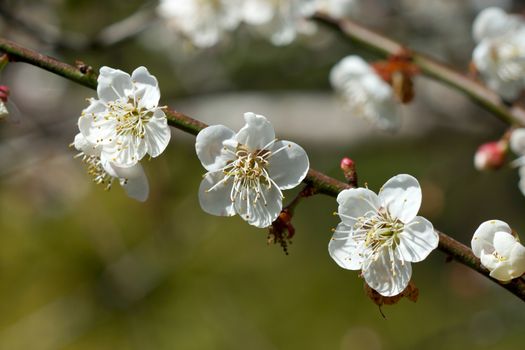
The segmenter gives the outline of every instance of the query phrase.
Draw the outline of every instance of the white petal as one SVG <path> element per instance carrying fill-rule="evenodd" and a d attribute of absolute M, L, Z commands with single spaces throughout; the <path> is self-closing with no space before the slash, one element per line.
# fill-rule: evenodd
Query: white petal
<path fill-rule="evenodd" d="M 522 244 L 518 243 L 514 246 L 514 247 L 510 255 L 509 260 L 511 264 L 513 272 L 512 273 L 513 278 L 517 278 L 525 273 L 525 248 Z"/>
<path fill-rule="evenodd" d="M 300 146 L 292 142 L 286 141 L 277 141 L 272 145 L 271 150 L 279 152 L 271 155 L 269 159 L 268 171 L 271 179 L 282 189 L 290 189 L 296 187 L 306 176 L 309 169 L 309 159 L 304 149 Z"/>
<path fill-rule="evenodd" d="M 510 147 L 514 153 L 515 153 L 519 155 L 525 155 L 525 128 L 520 128 L 513 131 L 510 138 Z"/>
<path fill-rule="evenodd" d="M 521 25 L 521 21 L 517 17 L 508 15 L 503 9 L 496 7 L 489 7 L 480 12 L 475 19 L 473 23 L 473 37 L 478 42 L 486 38 L 492 38 L 497 37 L 516 29 Z"/>
<path fill-rule="evenodd" d="M 98 78 L 97 93 L 100 99 L 105 102 L 114 101 L 120 98 L 127 98 L 128 94 L 132 91 L 133 85 L 129 74 L 120 70 L 104 66 L 100 70 Z"/>
<path fill-rule="evenodd" d="M 485 267 L 490 271 L 492 271 L 501 265 L 501 261 L 496 258 L 493 254 L 487 253 L 483 250 L 480 254 L 480 258 L 481 264 Z"/>
<path fill-rule="evenodd" d="M 378 196 L 370 190 L 363 188 L 358 188 L 354 189 L 349 189 L 341 191 L 338 195 L 337 200 L 339 204 L 338 213 L 343 223 L 349 226 L 353 226 L 359 217 L 370 216 L 374 215 L 379 211 L 380 204 Z"/>
<path fill-rule="evenodd" d="M 513 279 L 511 266 L 509 262 L 502 262 L 498 261 L 498 263 L 497 261 L 492 269 L 488 267 L 487 267 L 490 271 L 490 276 L 500 281 L 505 282 L 509 281 Z M 496 258 L 493 259 L 497 260 Z M 487 263 L 487 261 L 484 262 Z"/>
<path fill-rule="evenodd" d="M 207 173 L 201 183 L 199 189 L 199 202 L 202 209 L 207 213 L 219 216 L 231 216 L 235 215 L 233 203 L 230 198 L 230 195 L 232 187 L 232 182 L 231 180 L 220 185 L 214 186 L 225 177 L 224 176 L 223 172 Z M 214 188 L 210 190 L 213 186 Z"/>
<path fill-rule="evenodd" d="M 166 148 L 169 143 L 171 136 L 171 131 L 169 126 L 168 126 L 166 117 L 163 111 L 159 109 L 155 110 L 153 118 L 146 124 L 145 140 L 147 148 L 147 153 L 152 157 L 156 157 L 162 153 Z"/>
<path fill-rule="evenodd" d="M 137 138 L 123 135 L 116 138 L 115 143 L 110 146 L 105 146 L 102 151 L 101 156 L 120 167 L 130 167 L 136 164 L 145 156 L 147 149 L 144 139 L 137 139 Z"/>
<path fill-rule="evenodd" d="M 137 87 L 143 91 L 140 99 L 139 106 L 147 108 L 153 108 L 157 106 L 159 102 L 160 96 L 160 91 L 158 86 L 158 82 L 155 76 L 151 75 L 145 67 L 141 66 L 134 70 L 132 74 L 131 78 Z"/>
<path fill-rule="evenodd" d="M 232 130 L 222 125 L 212 125 L 200 131 L 197 136 L 195 146 L 197 155 L 202 164 L 207 171 L 216 171 L 223 168 L 227 163 L 230 160 L 234 157 L 225 150 L 224 142 L 233 138 L 235 134 Z"/>
<path fill-rule="evenodd" d="M 242 16 L 244 21 L 249 24 L 254 25 L 260 25 L 269 22 L 273 18 L 275 10 L 271 3 L 266 0 L 247 0 L 243 1 L 242 10 Z"/>
<path fill-rule="evenodd" d="M 92 143 L 97 145 L 101 145 L 105 146 L 111 144 L 115 140 L 116 136 L 116 120 L 111 118 L 107 119 L 104 118 L 104 113 L 99 113 L 94 115 L 90 114 L 86 114 L 82 116 L 78 119 L 78 126 L 80 131 L 87 140 Z"/>
<path fill-rule="evenodd" d="M 352 237 L 352 229 L 341 222 L 337 227 L 328 246 L 329 253 L 332 258 L 340 267 L 351 270 L 358 270 L 362 269 L 363 257 L 362 253 L 363 249 L 364 241 L 356 242 Z"/>
<path fill-rule="evenodd" d="M 400 174 L 389 179 L 380 190 L 378 195 L 382 206 L 386 208 L 393 217 L 398 218 L 403 222 L 406 223 L 412 220 L 417 214 L 421 205 L 422 195 L 420 186 L 416 178 L 410 175 L 404 174 Z"/>
<path fill-rule="evenodd" d="M 513 235 L 503 231 L 499 231 L 494 234 L 494 248 L 497 253 L 502 257 L 509 258 L 513 249 L 516 244 L 519 244 L 516 239 Z"/>
<path fill-rule="evenodd" d="M 245 145 L 252 151 L 263 149 L 272 141 L 275 139 L 275 134 L 272 124 L 263 116 L 249 112 L 244 114 L 244 118 L 247 124 L 236 134 L 236 140 L 241 144 Z"/>
<path fill-rule="evenodd" d="M 400 256 L 403 260 L 411 262 L 418 262 L 424 260 L 429 255 L 431 251 L 437 248 L 439 241 L 439 236 L 434 230 L 433 225 L 426 219 L 417 215 L 411 222 L 407 223 L 404 230 L 399 236 L 400 242 L 397 248 Z"/>
<path fill-rule="evenodd" d="M 79 151 L 83 152 L 85 155 L 90 156 L 100 156 L 101 151 L 101 147 L 97 146 L 90 142 L 80 133 L 79 133 L 75 136 L 74 141 L 74 147 Z"/>
<path fill-rule="evenodd" d="M 412 271 L 410 262 L 402 262 L 394 253 L 394 263 L 393 265 L 390 259 L 386 248 L 384 247 L 377 260 L 372 260 L 363 272 L 366 283 L 380 294 L 384 296 L 394 296 L 400 294 L 408 285 L 410 281 Z"/>
<path fill-rule="evenodd" d="M 247 191 L 243 189 L 241 193 L 236 196 L 234 204 L 235 209 L 238 214 L 251 225 L 261 228 L 264 228 L 270 226 L 280 213 L 282 208 L 282 199 L 279 190 L 273 185 L 269 190 L 267 186 L 263 185 L 261 190 L 263 197 L 260 197 L 255 203 L 255 192 L 250 190 Z"/>
<path fill-rule="evenodd" d="M 135 164 L 137 165 L 127 168 L 123 168 L 113 167 L 120 179 L 120 183 L 126 192 L 128 196 L 137 200 L 143 202 L 148 198 L 149 192 L 149 185 L 148 180 L 144 172 L 143 167 L 139 164 Z"/>
<path fill-rule="evenodd" d="M 495 233 L 499 231 L 504 232 L 510 233 L 512 232 L 508 224 L 502 221 L 498 220 L 490 220 L 481 224 L 475 232 L 471 241 L 471 245 L 473 252 L 476 257 L 481 258 L 482 251 L 488 254 L 492 254 L 494 251 L 494 237 Z"/>
<path fill-rule="evenodd" d="M 351 80 L 359 78 L 364 75 L 369 74 L 374 74 L 371 67 L 359 56 L 352 55 L 344 58 L 335 65 L 332 69 L 330 73 L 330 82 L 334 88 L 343 88 L 346 83 Z"/>

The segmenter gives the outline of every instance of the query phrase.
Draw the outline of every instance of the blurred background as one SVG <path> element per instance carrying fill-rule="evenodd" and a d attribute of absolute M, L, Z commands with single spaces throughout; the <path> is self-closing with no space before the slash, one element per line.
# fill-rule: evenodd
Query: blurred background
<path fill-rule="evenodd" d="M 11 64 L 1 73 L 0 84 L 9 85 L 17 116 L 0 124 L 0 349 L 433 349 L 522 349 L 525 317 L 521 300 L 435 250 L 428 260 L 414 266 L 413 280 L 421 291 L 417 304 L 404 299 L 396 306 L 384 306 L 385 319 L 364 293 L 362 281 L 355 272 L 340 269 L 327 255 L 327 245 L 338 219 L 330 214 L 336 209 L 335 199 L 318 195 L 300 204 L 293 222 L 297 232 L 286 256 L 278 245 L 267 244 L 267 231 L 251 227 L 237 217 L 223 218 L 207 215 L 198 207 L 197 188 L 204 171 L 194 153 L 194 138 L 174 128 L 170 145 L 162 156 L 144 164 L 152 190 L 147 203 L 135 203 L 116 185 L 108 192 L 93 183 L 69 145 L 77 131 L 77 117 L 95 92 L 26 64 Z M 346 155 L 356 161 L 360 181 L 376 191 L 391 176 L 406 172 L 419 178 L 423 188 L 423 214 L 438 228 L 466 244 L 480 223 L 491 218 L 505 220 L 525 238 L 525 197 L 519 192 L 517 170 L 509 167 L 490 173 L 478 173 L 473 166 L 473 153 L 481 143 L 498 139 L 507 126 L 459 94 L 421 76 L 416 79 L 416 101 L 403 109 L 403 127 L 395 135 L 379 131 L 344 110 L 330 88 L 327 76 L 332 65 L 348 54 L 370 55 L 324 28 L 285 47 L 276 47 L 243 26 L 210 49 L 195 49 L 154 16 L 156 1 L 78 0 L 4 0 L 0 2 L 0 35 L 73 64 L 78 59 L 97 69 L 104 64 L 130 72 L 143 64 L 159 79 L 163 103 L 200 120 L 237 129 L 243 124 L 242 114 L 249 110 L 269 117 L 280 137 L 298 142 L 308 151 L 312 167 L 342 180 L 338 162 Z M 360 22 L 467 72 L 472 49 L 471 22 L 479 10 L 494 4 L 516 13 L 525 10 L 523 1 L 361 0 L 356 17 Z"/>

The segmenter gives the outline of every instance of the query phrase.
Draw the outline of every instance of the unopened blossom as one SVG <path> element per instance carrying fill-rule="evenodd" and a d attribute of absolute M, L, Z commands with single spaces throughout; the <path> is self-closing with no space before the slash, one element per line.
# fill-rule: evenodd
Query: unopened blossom
<path fill-rule="evenodd" d="M 477 150 L 474 157 L 474 165 L 476 169 L 481 171 L 486 170 L 495 170 L 500 168 L 504 165 L 506 157 L 508 147 L 506 141 L 499 140 L 501 141 L 494 141 L 485 143 L 480 146 Z"/>
<path fill-rule="evenodd" d="M 482 12 L 474 22 L 473 33 L 475 40 L 479 42 L 473 52 L 472 60 L 476 68 L 489 88 L 495 91 L 503 98 L 509 100 L 516 99 L 525 86 L 525 26 L 522 19 L 512 15 L 507 15 L 503 10 L 496 8 L 490 8 Z"/>
<path fill-rule="evenodd" d="M 476 257 L 480 258 L 481 264 L 487 268 L 490 272 L 490 276 L 503 282 L 509 281 L 515 278 L 519 277 L 525 273 L 525 248 L 513 234 L 511 229 L 507 223 L 499 220 L 490 220 L 481 224 L 474 234 L 471 242 L 472 250 Z"/>
<path fill-rule="evenodd" d="M 331 84 L 336 91 L 342 98 L 345 104 L 352 114 L 363 117 L 382 129 L 396 130 L 400 125 L 400 108 L 395 98 L 394 92 L 391 86 L 380 77 L 370 65 L 358 56 L 351 55 L 344 58 L 333 67 L 330 73 L 330 80 Z"/>
<path fill-rule="evenodd" d="M 166 20 L 169 26 L 175 29 L 188 38 L 196 47 L 209 47 L 217 44 L 223 34 L 236 28 L 241 20 L 241 10 L 242 0 L 161 0 L 157 8 L 157 13 Z"/>
<path fill-rule="evenodd" d="M 244 0 L 242 6 L 242 18 L 245 23 L 254 28 L 263 35 L 269 38 L 274 45 L 285 45 L 289 44 L 296 38 L 298 34 L 310 34 L 315 32 L 315 25 L 305 19 L 315 12 L 315 0 Z"/>
<path fill-rule="evenodd" d="M 226 216 L 239 215 L 250 224 L 262 228 L 270 226 L 282 210 L 283 190 L 294 188 L 305 178 L 309 168 L 309 161 L 306 152 L 298 145 L 292 142 L 276 139 L 273 127 L 264 116 L 245 112 L 244 117 L 246 124 L 237 133 L 222 125 L 215 125 L 205 128 L 196 136 L 196 154 L 207 171 L 199 187 L 199 201 L 203 210 L 211 215 Z"/>
<path fill-rule="evenodd" d="M 80 133 L 75 136 L 73 145 L 79 152 L 76 157 L 81 159 L 86 165 L 89 173 L 92 177 L 95 183 L 105 186 L 105 189 L 109 190 L 116 179 L 124 189 L 128 196 L 142 202 L 147 199 L 149 192 L 149 186 L 148 181 L 141 165 L 138 163 L 130 167 L 120 167 L 109 161 L 101 158 L 102 147 L 91 143 Z"/>
<path fill-rule="evenodd" d="M 414 177 L 404 174 L 393 177 L 387 181 L 377 194 L 366 188 L 357 188 L 345 190 L 339 193 L 337 201 L 339 205 L 338 212 L 341 222 L 337 227 L 330 242 L 328 247 L 330 255 L 340 267 L 351 270 L 360 270 L 367 284 L 383 296 L 393 296 L 399 294 L 408 286 L 412 272 L 411 263 L 423 261 L 438 245 L 439 238 L 432 225 L 427 219 L 417 215 L 421 204 L 422 196 L 420 185 Z"/>
<path fill-rule="evenodd" d="M 156 157 L 162 153 L 169 142 L 171 136 L 165 113 L 158 105 L 160 97 L 160 92 L 156 78 L 150 74 L 145 67 L 140 67 L 134 70 L 131 76 L 126 72 L 108 67 L 101 67 L 98 79 L 97 93 L 99 99 L 89 99 L 90 105 L 83 111 L 78 124 L 81 133 L 89 142 L 101 148 L 101 157 L 120 167 L 132 167 L 148 153 L 151 157 Z"/>

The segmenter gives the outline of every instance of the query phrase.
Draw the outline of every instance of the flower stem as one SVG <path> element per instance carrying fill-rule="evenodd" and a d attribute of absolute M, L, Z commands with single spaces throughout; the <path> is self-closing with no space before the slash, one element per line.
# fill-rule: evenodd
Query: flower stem
<path fill-rule="evenodd" d="M 475 81 L 447 66 L 418 52 L 409 50 L 414 63 L 420 68 L 423 74 L 444 84 L 466 95 L 482 107 L 490 112 L 498 118 L 511 125 L 518 126 L 525 126 L 525 119 L 521 114 L 510 110 L 496 93 L 490 90 L 479 82 Z M 316 13 L 312 19 L 343 34 L 347 39 L 360 46 L 379 55 L 385 57 L 401 53 L 408 49 L 403 45 L 364 27 L 348 19 L 335 19 L 323 13 Z"/>
<path fill-rule="evenodd" d="M 28 63 L 46 70 L 92 89 L 97 89 L 97 75 L 93 70 L 72 66 L 53 58 L 23 47 L 11 41 L 0 38 L 0 51 L 8 54 L 10 61 Z M 482 267 L 479 260 L 468 247 L 441 232 L 437 231 L 440 237 L 439 249 L 457 261 L 480 273 L 499 285 L 508 290 L 519 298 L 525 301 L 525 280 L 518 278 L 507 284 L 503 284 L 491 278 L 488 271 Z M 328 176 L 314 169 L 310 169 L 304 181 L 308 185 L 317 193 L 321 193 L 329 196 L 336 197 L 340 191 L 351 187 L 350 185 Z M 206 124 L 174 110 L 166 109 L 166 113 L 170 125 L 181 130 L 194 135 L 207 126 Z"/>

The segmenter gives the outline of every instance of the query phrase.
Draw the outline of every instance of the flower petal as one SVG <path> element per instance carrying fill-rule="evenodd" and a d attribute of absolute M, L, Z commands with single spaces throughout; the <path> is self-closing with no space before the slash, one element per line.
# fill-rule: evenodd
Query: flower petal
<path fill-rule="evenodd" d="M 331 69 L 330 76 L 330 81 L 333 87 L 339 89 L 343 89 L 346 84 L 353 79 L 357 79 L 364 75 L 371 74 L 375 74 L 369 64 L 360 57 L 355 55 L 351 55 L 346 57 L 341 60 Z"/>
<path fill-rule="evenodd" d="M 351 227 L 347 226 L 343 223 L 340 223 L 337 227 L 328 246 L 329 253 L 333 260 L 342 268 L 352 270 L 358 270 L 362 269 L 363 257 L 361 253 L 363 249 L 364 241 L 356 242 L 352 237 L 353 231 Z"/>
<path fill-rule="evenodd" d="M 219 185 L 216 184 L 222 180 L 223 180 L 224 176 L 223 172 L 207 173 L 201 182 L 199 189 L 199 202 L 202 210 L 210 214 L 220 216 L 231 216 L 235 215 L 234 205 L 230 197 L 232 189 L 232 181 L 228 181 Z"/>
<path fill-rule="evenodd" d="M 144 157 L 147 152 L 147 148 L 144 139 L 129 138 L 124 135 L 117 137 L 113 145 L 104 146 L 102 150 L 101 157 L 110 161 L 120 167 L 130 167 L 136 164 Z"/>
<path fill-rule="evenodd" d="M 512 275 L 512 270 L 511 266 L 509 262 L 502 262 L 498 261 L 493 269 L 488 268 L 491 270 L 489 275 L 494 278 L 500 281 L 505 282 L 512 280 L 514 278 Z"/>
<path fill-rule="evenodd" d="M 386 182 L 380 190 L 378 195 L 382 206 L 385 207 L 392 216 L 399 219 L 403 222 L 406 223 L 412 220 L 417 214 L 421 205 L 422 195 L 421 189 L 417 179 L 410 175 L 405 174 L 401 174 L 393 177 Z"/>
<path fill-rule="evenodd" d="M 503 231 L 499 231 L 494 234 L 494 248 L 497 254 L 505 258 L 509 258 L 513 249 L 516 244 L 519 244 L 516 239 L 513 235 Z"/>
<path fill-rule="evenodd" d="M 412 221 L 406 224 L 404 230 L 399 235 L 400 242 L 397 248 L 399 255 L 403 260 L 411 262 L 418 262 L 424 260 L 429 255 L 431 251 L 437 248 L 439 241 L 439 236 L 434 230 L 432 223 L 420 216 L 416 216 Z"/>
<path fill-rule="evenodd" d="M 482 251 L 488 254 L 492 254 L 494 251 L 494 239 L 495 233 L 500 231 L 510 233 L 512 232 L 508 224 L 502 221 L 498 220 L 490 220 L 481 224 L 475 232 L 471 241 L 471 245 L 473 252 L 476 257 L 481 258 Z"/>
<path fill-rule="evenodd" d="M 378 211 L 380 206 L 379 198 L 373 191 L 363 188 L 357 188 L 340 191 L 336 201 L 339 202 L 338 213 L 343 223 L 348 226 L 354 226 L 356 220 L 360 217 L 375 215 Z"/>
<path fill-rule="evenodd" d="M 492 271 L 497 268 L 501 265 L 501 261 L 496 258 L 493 254 L 487 253 L 483 250 L 480 255 L 480 260 L 482 265 L 488 269 L 490 271 Z"/>
<path fill-rule="evenodd" d="M 306 176 L 309 169 L 309 160 L 306 153 L 302 147 L 292 142 L 286 141 L 277 141 L 272 146 L 272 152 L 278 151 L 276 153 L 272 153 L 269 159 L 268 171 L 271 179 L 282 189 L 290 189 L 296 187 Z"/>
<path fill-rule="evenodd" d="M 513 278 L 519 277 L 525 273 L 525 248 L 521 243 L 517 243 L 512 251 L 510 255 L 509 260 L 512 266 L 513 272 L 512 274 Z"/>
<path fill-rule="evenodd" d="M 510 138 L 510 147 L 514 153 L 515 153 L 519 155 L 525 155 L 525 128 L 520 128 L 513 131 Z"/>
<path fill-rule="evenodd" d="M 372 258 L 368 261 L 368 266 L 363 271 L 363 275 L 366 283 L 380 294 L 384 296 L 394 296 L 400 294 L 408 285 L 410 281 L 412 271 L 410 262 L 404 262 L 398 258 L 394 252 L 393 264 L 389 256 L 386 246 L 382 251 L 378 252 L 379 255 L 377 260 Z"/>
<path fill-rule="evenodd" d="M 134 166 L 126 168 L 121 168 L 114 166 L 113 168 L 117 174 L 120 179 L 120 183 L 126 192 L 128 196 L 137 200 L 143 202 L 148 198 L 149 192 L 149 185 L 148 180 L 144 172 L 143 167 L 139 164 L 134 165 Z"/>
<path fill-rule="evenodd" d="M 195 146 L 197 155 L 202 164 L 207 171 L 216 171 L 223 168 L 233 157 L 223 148 L 225 147 L 224 142 L 233 138 L 235 134 L 232 130 L 222 125 L 212 125 L 200 131 L 197 136 Z"/>
<path fill-rule="evenodd" d="M 97 92 L 98 96 L 102 101 L 106 102 L 118 100 L 120 98 L 127 98 L 128 95 L 133 88 L 133 85 L 129 74 L 120 70 L 111 68 L 104 65 L 100 70 L 98 78 Z"/>
<path fill-rule="evenodd" d="M 101 147 L 95 145 L 87 140 L 82 134 L 83 133 L 79 133 L 75 136 L 74 141 L 74 147 L 79 151 L 83 152 L 85 155 L 90 156 L 100 156 L 101 151 Z"/>
<path fill-rule="evenodd" d="M 236 134 L 236 139 L 239 143 L 248 147 L 249 151 L 253 151 L 263 149 L 275 139 L 275 134 L 272 124 L 263 116 L 249 112 L 244 114 L 244 118 L 246 122 L 245 126 Z"/>
<path fill-rule="evenodd" d="M 280 213 L 282 208 L 282 198 L 279 189 L 273 185 L 269 188 L 264 184 L 261 189 L 261 196 L 255 201 L 256 192 L 250 189 L 242 188 L 241 192 L 236 195 L 234 205 L 237 214 L 238 214 L 251 225 L 261 228 L 264 228 L 270 226 Z"/>
<path fill-rule="evenodd" d="M 135 69 L 132 73 L 131 78 L 137 89 L 137 90 L 141 90 L 139 105 L 141 107 L 147 108 L 152 108 L 157 107 L 160 99 L 160 91 L 158 86 L 158 82 L 155 76 L 150 74 L 146 67 L 142 66 Z"/>
<path fill-rule="evenodd" d="M 166 148 L 169 143 L 171 136 L 171 131 L 167 123 L 166 117 L 163 111 L 157 108 L 154 113 L 153 118 L 145 125 L 146 133 L 145 141 L 147 148 L 147 153 L 152 157 L 156 157 L 162 153 Z"/>

